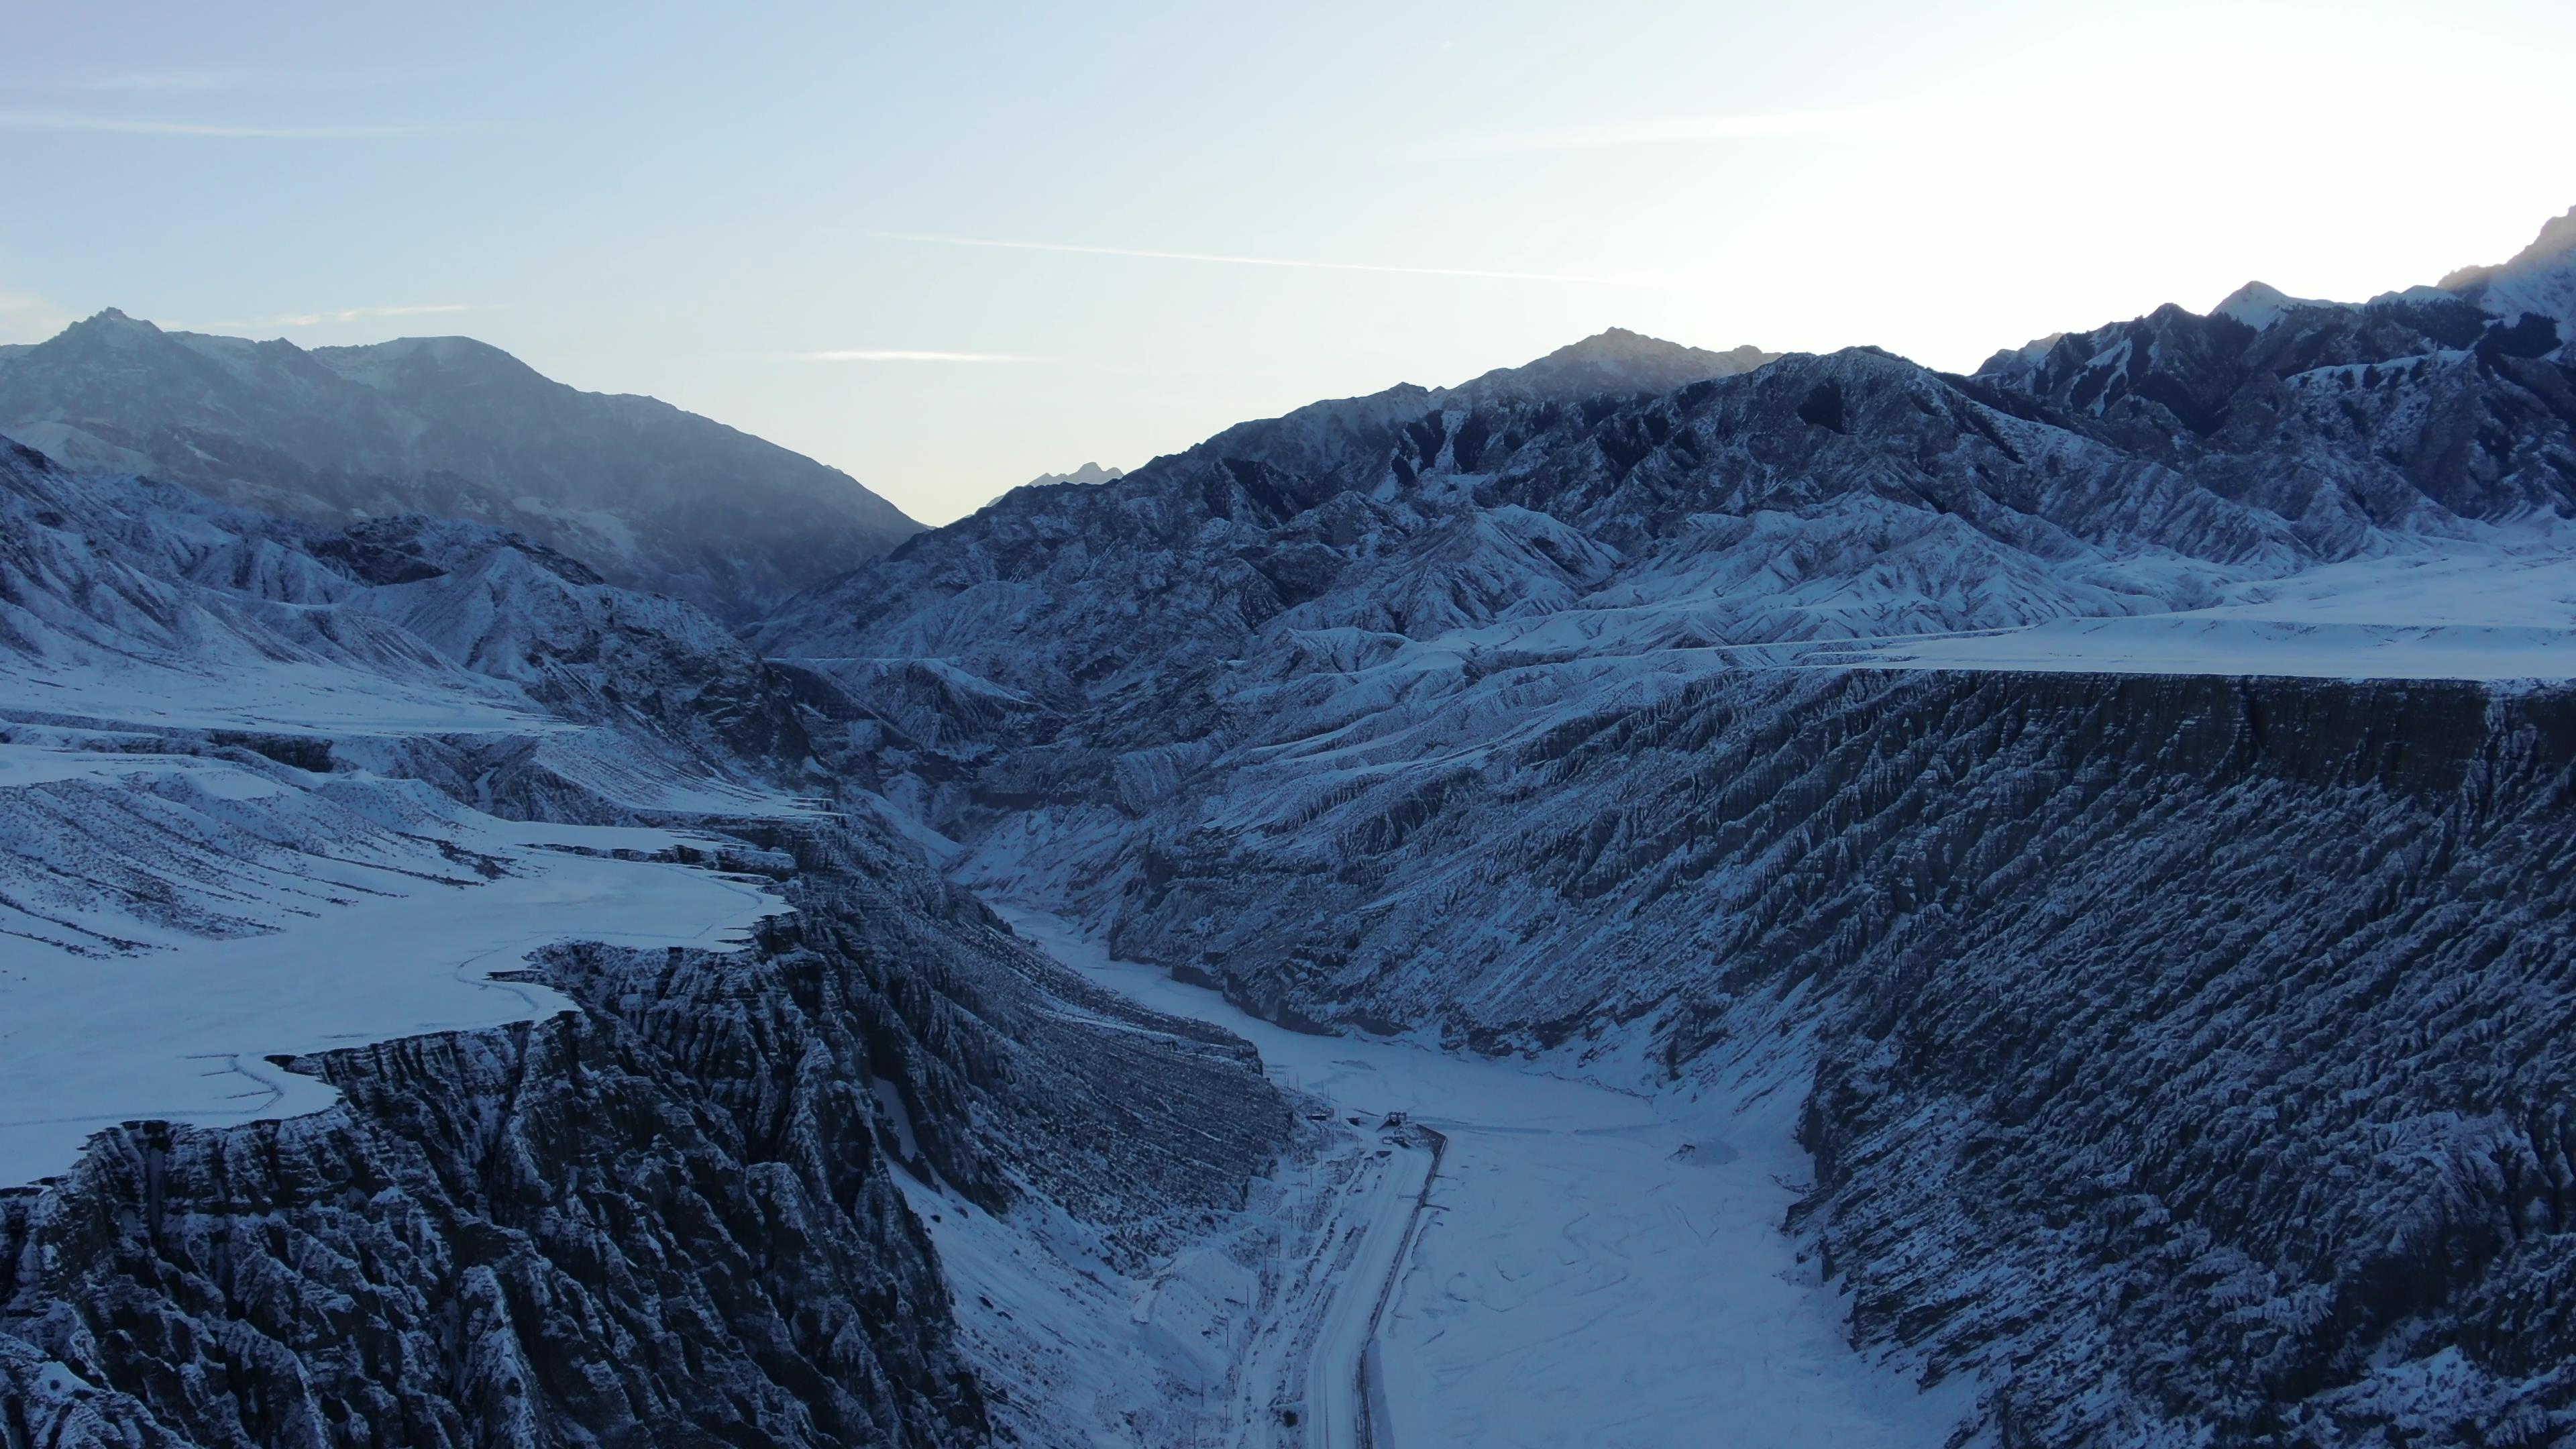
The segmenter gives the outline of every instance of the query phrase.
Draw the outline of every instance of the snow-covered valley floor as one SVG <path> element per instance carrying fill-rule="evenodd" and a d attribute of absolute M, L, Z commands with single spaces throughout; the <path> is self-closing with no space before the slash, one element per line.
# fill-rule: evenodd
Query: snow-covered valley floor
<path fill-rule="evenodd" d="M 1059 919 L 1005 906 L 1014 927 L 1090 977 L 1155 1010 L 1217 1023 L 1255 1043 L 1273 1080 L 1326 1104 L 1357 1138 L 1360 1168 L 1339 1178 L 1329 1153 L 1311 1181 L 1281 1181 L 1284 1194 L 1331 1193 L 1321 1232 L 1287 1238 L 1334 1259 L 1325 1294 L 1243 1291 L 1256 1320 L 1221 1329 L 1238 1370 L 1224 1444 L 1335 1445 L 1360 1442 L 1352 1383 L 1389 1258 L 1404 1253 L 1377 1337 L 1384 1402 L 1373 1443 L 1387 1446 L 1939 1446 L 1975 1389 L 1957 1380 L 1921 1394 L 1898 1368 L 1866 1362 L 1843 1341 L 1841 1303 L 1779 1229 L 1809 1164 L 1791 1137 L 1798 1088 L 1646 1096 L 1520 1063 L 1459 1057 L 1401 1041 L 1299 1034 L 1248 1016 L 1211 991 L 1175 982 L 1157 968 L 1116 961 Z M 1448 1142 L 1417 1236 L 1406 1237 L 1429 1152 L 1377 1127 L 1393 1111 L 1440 1132 Z M 1281 1398 L 1308 1407 L 1293 1427 L 1269 1411 Z M 955 1274 L 959 1248 L 940 1238 Z"/>

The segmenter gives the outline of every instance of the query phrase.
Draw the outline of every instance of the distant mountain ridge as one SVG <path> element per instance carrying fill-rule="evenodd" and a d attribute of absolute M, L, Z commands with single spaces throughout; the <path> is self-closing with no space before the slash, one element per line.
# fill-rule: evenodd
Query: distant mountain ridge
<path fill-rule="evenodd" d="M 1069 472 L 1040 474 L 1024 486 L 1038 487 L 1065 484 L 1092 485 L 1115 481 L 1125 475 L 1125 470 L 1115 467 L 1104 468 L 1095 461 L 1087 461 L 1079 468 Z"/>
<path fill-rule="evenodd" d="M 370 517 L 415 513 L 492 523 L 584 560 L 617 585 L 673 594 L 739 625 L 798 590 L 887 551 L 921 526 L 843 473 L 750 435 L 646 397 L 589 393 L 549 380 L 502 350 L 464 337 L 409 338 L 367 346 L 320 348 L 165 330 L 110 308 L 43 343 L 0 352 L 0 432 L 90 472 L 139 473 L 189 485 L 227 502 L 336 527 Z"/>
<path fill-rule="evenodd" d="M 1748 346 L 1715 353 L 1615 329 L 1449 388 L 1403 385 L 1240 424 L 1099 488 L 1019 491 L 783 608 L 758 627 L 770 653 L 838 657 L 943 656 L 1008 688 L 1059 701 L 1137 686 L 1236 652 L 1255 634 L 1346 627 L 1425 639 L 1484 629 L 1483 648 L 1551 633 L 1539 620 L 1594 612 L 1623 635 L 1682 647 L 1915 634 L 2207 607 L 2224 588 L 2357 556 L 2382 539 L 2576 511 L 2576 464 L 2567 459 L 2565 338 L 2576 334 L 2576 220 L 2571 212 L 2510 262 L 2359 304 L 2314 302 L 2253 282 L 2205 316 L 2181 308 L 2003 350 L 1968 377 L 1943 376 L 1873 348 L 1785 357 Z"/>

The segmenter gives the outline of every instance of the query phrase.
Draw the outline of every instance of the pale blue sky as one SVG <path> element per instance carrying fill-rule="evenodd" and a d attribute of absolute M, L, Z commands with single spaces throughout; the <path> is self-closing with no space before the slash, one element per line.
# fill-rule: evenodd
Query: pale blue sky
<path fill-rule="evenodd" d="M 2509 254 L 2576 198 L 2576 5 L 2235 4 L 1617 4 L 634 7 L 75 4 L 18 8 L 0 92 L 0 341 L 29 340 L 106 305 L 173 325 L 322 344 L 451 331 L 486 338 L 577 387 L 653 394 L 841 465 L 924 520 L 946 521 L 1034 474 L 1093 460 L 1130 467 L 1242 419 L 1403 381 L 1450 383 L 1615 324 L 1702 345 L 1819 350 L 1868 341 L 1952 369 L 2036 334 L 2133 315 L 2168 299 L 2202 309 L 2251 276 L 2305 295 L 2358 296 Z"/>

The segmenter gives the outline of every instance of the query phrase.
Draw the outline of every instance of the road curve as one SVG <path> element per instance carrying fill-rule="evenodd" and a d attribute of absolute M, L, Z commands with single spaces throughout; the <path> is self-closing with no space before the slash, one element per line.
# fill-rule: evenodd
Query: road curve
<path fill-rule="evenodd" d="M 1349 1244 L 1350 1257 L 1342 1268 L 1309 1351 L 1305 1376 L 1310 1445 L 1318 1449 L 1355 1449 L 1371 1442 L 1363 1363 L 1380 1317 L 1387 1285 L 1397 1273 L 1420 1196 L 1398 1164 L 1430 1161 L 1419 1149 L 1396 1147 L 1382 1163 L 1366 1162 L 1336 1215 L 1341 1225 L 1321 1249 L 1329 1260 Z"/>

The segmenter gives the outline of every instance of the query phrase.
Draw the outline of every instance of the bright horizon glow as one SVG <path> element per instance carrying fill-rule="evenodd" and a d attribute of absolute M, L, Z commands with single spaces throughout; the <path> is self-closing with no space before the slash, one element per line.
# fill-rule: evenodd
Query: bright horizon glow
<path fill-rule="evenodd" d="M 1997 349 L 2178 303 L 2200 311 L 2253 278 L 2295 295 L 2355 300 L 2510 256 L 2576 197 L 2561 137 L 2576 133 L 2576 7 L 2508 0 L 2416 5 L 2269 0 L 2079 8 L 2012 0 L 1927 9 L 1879 0 L 1787 7 L 1643 1 L 1581 13 L 1525 3 L 1433 4 L 1407 13 L 1399 43 L 1383 8 L 1335 3 L 1275 13 L 1150 4 L 959 13 L 826 6 L 734 14 L 470 5 L 400 12 L 256 0 L 241 6 L 36 7 L 14 27 L 15 89 L 0 110 L 0 153 L 22 201 L 0 223 L 0 343 L 33 341 L 109 305 L 149 319 L 269 318 L 225 330 L 325 345 L 465 331 L 578 388 L 653 395 L 841 467 L 925 522 L 953 520 L 1015 484 L 1092 459 L 1130 469 L 1246 419 L 1400 383 L 1451 384 L 1615 325 L 1701 347 L 1819 351 L 1870 343 L 1945 369 L 1969 369 Z"/>

